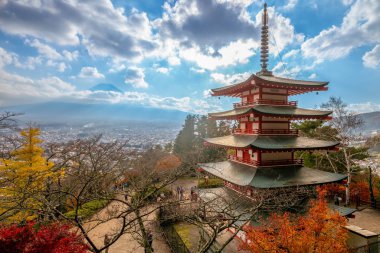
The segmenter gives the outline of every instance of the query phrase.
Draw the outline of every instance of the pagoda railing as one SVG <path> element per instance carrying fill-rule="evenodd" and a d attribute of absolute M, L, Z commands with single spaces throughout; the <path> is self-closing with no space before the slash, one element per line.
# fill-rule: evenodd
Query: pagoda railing
<path fill-rule="evenodd" d="M 238 157 L 234 155 L 230 155 L 229 158 L 229 160 L 240 163 L 252 166 L 266 166 L 285 165 L 302 165 L 303 163 L 303 159 L 287 159 L 275 160 L 271 160 L 257 161 L 244 158 Z"/>
<path fill-rule="evenodd" d="M 296 106 L 297 106 L 298 102 L 296 101 L 288 101 L 280 100 L 262 99 L 258 99 L 254 101 L 241 102 L 235 103 L 233 104 L 234 108 L 246 107 L 256 105 L 262 104 L 277 105 Z"/>
<path fill-rule="evenodd" d="M 233 134 L 250 134 L 257 135 L 255 134 L 270 135 L 298 135 L 298 129 L 242 129 L 238 128 L 233 130 Z"/>

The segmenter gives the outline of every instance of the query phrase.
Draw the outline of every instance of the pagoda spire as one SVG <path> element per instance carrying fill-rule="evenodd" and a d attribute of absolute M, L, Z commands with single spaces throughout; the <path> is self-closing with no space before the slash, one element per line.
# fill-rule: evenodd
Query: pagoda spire
<path fill-rule="evenodd" d="M 268 4 L 264 3 L 264 8 L 262 16 L 261 38 L 261 60 L 260 58 L 261 66 L 261 71 L 256 74 L 261 75 L 272 75 L 272 72 L 267 70 L 268 65 L 268 61 L 269 45 L 269 33 L 268 20 L 267 5 Z"/>

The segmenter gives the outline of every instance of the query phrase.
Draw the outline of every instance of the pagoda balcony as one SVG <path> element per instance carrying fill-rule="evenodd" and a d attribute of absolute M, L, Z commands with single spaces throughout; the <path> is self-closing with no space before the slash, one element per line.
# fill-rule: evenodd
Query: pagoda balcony
<path fill-rule="evenodd" d="M 293 106 L 297 106 L 298 102 L 296 101 L 288 101 L 280 100 L 262 99 L 257 99 L 259 100 L 243 102 L 235 103 L 233 104 L 234 108 L 249 107 L 249 106 L 260 105 L 272 105 Z"/>
<path fill-rule="evenodd" d="M 243 158 L 235 156 L 236 155 L 229 155 L 229 160 L 235 162 L 251 166 L 259 167 L 272 166 L 280 166 L 299 165 L 303 165 L 303 159 L 289 159 L 275 160 L 271 160 L 257 161 Z"/>
<path fill-rule="evenodd" d="M 254 135 L 292 135 L 298 135 L 298 129 L 242 129 L 238 128 L 233 130 L 233 134 L 237 134 Z"/>

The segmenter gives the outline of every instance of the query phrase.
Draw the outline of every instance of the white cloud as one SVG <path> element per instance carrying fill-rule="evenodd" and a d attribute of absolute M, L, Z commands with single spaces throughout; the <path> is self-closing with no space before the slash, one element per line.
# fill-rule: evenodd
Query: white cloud
<path fill-rule="evenodd" d="M 354 0 L 341 0 L 343 4 L 347 6 L 352 4 Z"/>
<path fill-rule="evenodd" d="M 211 97 L 211 93 L 212 93 L 211 89 L 206 89 L 208 90 L 204 90 L 203 93 L 203 97 L 206 98 Z"/>
<path fill-rule="evenodd" d="M 26 43 L 37 50 L 39 54 L 49 59 L 55 60 L 63 58 L 62 57 L 62 55 L 58 53 L 55 49 L 46 44 L 40 42 L 39 40 L 35 39 L 31 41 L 30 40 L 26 40 Z"/>
<path fill-rule="evenodd" d="M 218 73 L 213 73 L 210 75 L 213 81 L 226 85 L 230 85 L 241 82 L 247 79 L 252 74 L 248 72 L 243 72 L 245 73 L 231 74 L 233 75 Z"/>
<path fill-rule="evenodd" d="M 87 2 L 79 1 L 51 0 L 47 0 L 42 3 L 39 1 L 3 1 L 0 7 L 0 29 L 7 33 L 22 36 L 31 36 L 61 45 L 85 45 L 88 51 L 91 56 L 96 56 L 120 58 L 132 60 L 141 60 L 143 56 L 148 54 L 157 48 L 157 44 L 152 36 L 152 30 L 150 22 L 146 14 L 133 9 L 129 15 L 125 15 L 123 8 L 115 8 L 111 1 L 106 0 L 92 1 Z M 59 57 L 54 52 L 45 47 L 43 48 L 36 40 L 38 49 L 52 57 Z"/>
<path fill-rule="evenodd" d="M 18 59 L 18 57 L 15 53 L 11 53 L 0 47 L 0 68 L 2 68 L 4 66 L 14 64 L 18 65 L 19 64 Z"/>
<path fill-rule="evenodd" d="M 286 4 L 287 5 L 285 5 L 282 7 L 280 8 L 286 11 L 288 11 L 294 9 L 295 5 L 296 6 L 298 2 L 298 0 L 288 0 Z"/>
<path fill-rule="evenodd" d="M 307 78 L 312 79 L 316 79 L 317 77 L 316 73 L 313 73 Z"/>
<path fill-rule="evenodd" d="M 145 76 L 144 69 L 142 68 L 135 67 L 131 67 L 127 69 L 126 74 L 125 81 L 123 81 L 127 84 L 131 84 L 133 87 L 138 88 L 148 88 L 149 86 L 149 85 L 145 80 Z"/>
<path fill-rule="evenodd" d="M 365 102 L 367 103 L 358 103 L 348 104 L 348 109 L 354 112 L 359 113 L 364 113 L 369 112 L 380 111 L 380 104 L 378 104 L 370 102 Z"/>
<path fill-rule="evenodd" d="M 370 51 L 365 53 L 365 54 L 362 59 L 363 59 L 363 62 L 364 66 L 371 68 L 377 68 L 380 64 L 380 44 L 378 44 Z"/>
<path fill-rule="evenodd" d="M 201 74 L 206 72 L 206 70 L 201 68 L 197 68 L 191 67 L 190 70 L 196 73 L 197 73 Z"/>
<path fill-rule="evenodd" d="M 71 52 L 66 50 L 63 50 L 62 55 L 63 53 L 63 55 L 68 61 L 72 61 L 77 60 L 78 56 L 79 56 L 79 52 L 76 50 Z"/>
<path fill-rule="evenodd" d="M 165 67 L 158 67 L 154 69 L 156 70 L 155 71 L 159 73 L 166 74 L 168 74 L 170 71 L 170 69 Z"/>
<path fill-rule="evenodd" d="M 286 53 L 283 57 L 283 59 L 286 59 L 291 58 L 297 56 L 300 52 L 300 50 L 298 49 L 294 49 Z"/>
<path fill-rule="evenodd" d="M 57 67 L 57 70 L 60 72 L 64 72 L 65 71 L 67 67 L 65 63 L 64 62 L 60 62 Z"/>
<path fill-rule="evenodd" d="M 380 42 L 380 16 L 378 15 L 380 12 L 380 1 L 376 0 L 357 0 L 350 8 L 350 9 L 344 18 L 342 23 L 339 27 L 334 25 L 327 29 L 323 30 L 316 36 L 307 40 L 303 43 L 301 48 L 304 56 L 310 58 L 319 59 L 320 61 L 327 60 L 335 60 L 346 56 L 355 48 L 365 45 L 370 45 Z"/>
<path fill-rule="evenodd" d="M 81 72 L 80 70 L 79 77 L 82 78 L 104 78 L 104 75 L 98 72 L 97 68 L 96 67 L 92 67 L 86 66 L 88 67 L 82 67 Z"/>

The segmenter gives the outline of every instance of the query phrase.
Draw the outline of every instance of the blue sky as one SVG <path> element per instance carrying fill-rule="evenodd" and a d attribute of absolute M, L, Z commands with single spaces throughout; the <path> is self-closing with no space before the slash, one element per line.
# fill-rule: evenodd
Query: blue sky
<path fill-rule="evenodd" d="M 108 1 L 18 0 L 8 1 L 0 2 L 0 106 L 56 101 L 87 103 L 122 103 L 201 113 L 229 109 L 232 99 L 208 97 L 209 89 L 238 82 L 259 70 L 259 51 L 261 16 L 263 1 L 243 0 L 123 0 Z M 329 91 L 295 96 L 291 100 L 299 100 L 301 107 L 314 108 L 324 102 L 332 95 L 339 96 L 354 110 L 361 112 L 380 110 L 380 8 L 380 0 L 312 0 L 308 1 L 288 0 L 284 1 L 267 1 L 270 24 L 270 68 L 279 76 L 301 79 L 330 81 Z M 111 83 L 124 93 L 88 89 L 100 83 Z"/>

